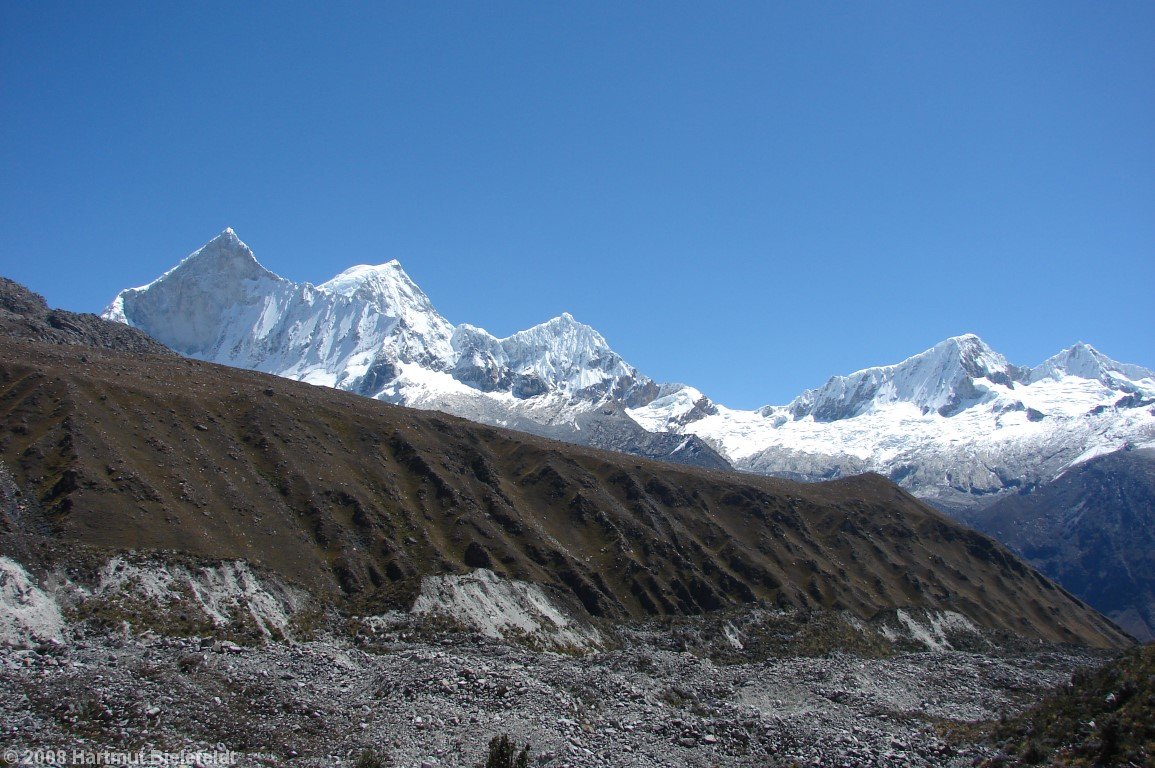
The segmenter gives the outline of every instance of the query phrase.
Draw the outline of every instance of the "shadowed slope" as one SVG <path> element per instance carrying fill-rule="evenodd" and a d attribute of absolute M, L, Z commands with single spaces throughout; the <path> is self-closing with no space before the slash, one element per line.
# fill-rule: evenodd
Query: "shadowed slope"
<path fill-rule="evenodd" d="M 1074 466 L 1058 478 L 1027 493 L 1008 497 L 970 516 L 970 521 L 979 529 L 1004 541 L 1030 562 L 1144 642 L 1155 639 L 1155 449 L 1117 451 Z"/>

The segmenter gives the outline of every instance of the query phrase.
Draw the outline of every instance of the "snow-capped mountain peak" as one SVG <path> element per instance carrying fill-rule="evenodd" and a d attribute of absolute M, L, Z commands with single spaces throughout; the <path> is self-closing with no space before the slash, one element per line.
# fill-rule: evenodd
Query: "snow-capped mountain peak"
<path fill-rule="evenodd" d="M 195 357 L 205 356 L 219 340 L 219 319 L 229 312 L 260 316 L 268 306 L 270 297 L 281 295 L 292 285 L 265 268 L 256 259 L 252 251 L 229 227 L 205 244 L 189 255 L 174 267 L 147 285 L 122 291 L 104 312 L 104 317 L 140 328 L 171 348 L 183 354 Z"/>
<path fill-rule="evenodd" d="M 221 280 L 252 279 L 277 277 L 259 263 L 250 247 L 242 241 L 231 227 L 225 229 L 198 249 L 187 256 L 174 267 L 155 280 L 150 285 L 163 281 L 177 275 L 214 276 Z"/>
<path fill-rule="evenodd" d="M 830 379 L 823 387 L 807 391 L 786 406 L 768 406 L 755 412 L 715 407 L 711 413 L 696 407 L 701 394 L 690 388 L 666 390 L 644 407 L 629 410 L 629 415 L 648 429 L 699 436 L 740 469 L 811 480 L 870 471 L 885 474 L 916 494 L 955 509 L 979 505 L 1005 493 L 1048 481 L 1074 463 L 1127 446 L 1155 442 L 1155 377 L 1145 368 L 1119 363 L 1080 343 L 1031 370 L 1015 366 L 973 334 L 952 337 L 899 363 L 867 369 Z"/>
<path fill-rule="evenodd" d="M 981 380 L 1010 387 L 1022 373 L 973 333 L 947 338 L 933 347 L 898 364 L 864 369 L 849 375 L 832 377 L 822 388 L 806 391 L 786 408 L 795 420 L 809 416 L 820 422 L 829 422 L 858 416 L 880 405 L 901 402 L 913 404 L 925 412 L 935 411 L 945 416 L 985 396 Z M 773 409 L 763 409 L 767 416 Z"/>
<path fill-rule="evenodd" d="M 893 379 L 905 381 L 914 392 L 940 389 L 943 385 L 954 386 L 964 379 L 978 379 L 982 378 L 1005 383 L 1017 372 L 1002 355 L 994 350 L 975 334 L 969 333 L 948 338 L 925 351 L 897 364 L 866 370 L 885 372 Z M 930 404 L 915 400 L 919 405 Z"/>
<path fill-rule="evenodd" d="M 1083 342 L 1079 342 L 1030 370 L 1030 382 L 1036 382 L 1045 379 L 1059 380 L 1066 376 L 1095 380 L 1107 384 L 1123 379 L 1138 381 L 1145 379 L 1155 379 L 1155 373 L 1140 366 L 1117 362 L 1103 354 L 1090 345 Z"/>
<path fill-rule="evenodd" d="M 719 408 L 707 397 L 694 387 L 681 384 L 663 384 L 658 387 L 652 399 L 642 408 L 631 411 L 629 415 L 646 429 L 657 432 L 679 432 L 688 424 L 719 413 Z"/>
<path fill-rule="evenodd" d="M 1115 362 L 1084 343 L 1077 344 L 1031 370 L 1014 366 L 972 333 L 955 336 L 896 364 L 863 369 L 807 391 L 787 405 L 748 411 L 726 409 L 691 387 L 655 384 L 613 351 L 602 334 L 567 313 L 501 339 L 473 325 L 450 325 L 396 261 L 353 267 L 319 286 L 287 281 L 266 270 L 230 228 L 149 285 L 121 292 L 105 316 L 135 326 L 185 355 L 335 387 L 405 405 L 442 410 L 476 420 L 559 438 L 675 459 L 683 438 L 700 438 L 694 445 L 718 466 L 728 461 L 740 469 L 811 480 L 871 470 L 884 473 L 914 492 L 960 506 L 1048 479 L 1074 462 L 1127 444 L 1155 442 L 1155 376 L 1145 368 Z"/>
<path fill-rule="evenodd" d="M 603 336 L 591 327 L 579 322 L 568 312 L 526 330 L 518 332 L 501 341 L 501 345 L 515 369 L 529 369 L 542 379 L 564 382 L 564 387 L 574 393 L 582 392 L 591 396 L 620 395 L 640 378 L 638 372 L 611 349 Z"/>
<path fill-rule="evenodd" d="M 553 358 L 561 362 L 578 357 L 589 359 L 607 353 L 614 354 L 603 336 L 590 326 L 579 322 L 567 312 L 528 329 L 516 332 L 502 341 L 503 345 L 513 348 L 531 348 L 537 350 L 537 354 Z"/>
<path fill-rule="evenodd" d="M 455 372 L 458 378 L 486 391 L 504 387 L 500 375 L 511 376 L 510 383 L 516 396 L 527 397 L 552 389 L 588 400 L 599 400 L 607 396 L 628 397 L 639 389 L 652 386 L 652 382 L 642 376 L 611 349 L 603 336 L 591 327 L 579 322 L 569 312 L 504 338 L 497 338 L 479 328 L 463 324 L 455 330 L 452 343 L 458 357 Z"/>
<path fill-rule="evenodd" d="M 522 407 L 499 398 L 495 404 L 482 396 L 490 393 L 522 402 L 548 393 L 579 402 L 579 411 L 612 396 L 636 402 L 654 385 L 612 351 L 602 335 L 567 313 L 501 340 L 474 326 L 453 327 L 394 259 L 378 265 L 358 265 L 317 286 L 289 282 L 264 269 L 231 229 L 226 230 L 148 286 L 122 292 L 106 312 L 106 317 L 140 327 L 165 344 L 186 355 L 346 389 L 400 403 L 441 408 L 480 417 Z M 545 420 L 552 424 L 559 419 L 555 402 Z M 505 423 L 504 417 L 489 415 L 489 419 Z"/>
<path fill-rule="evenodd" d="M 438 368 L 447 367 L 452 354 L 450 342 L 453 326 L 437 312 L 429 298 L 406 273 L 396 259 L 379 265 L 360 265 L 349 268 L 330 280 L 316 287 L 318 291 L 333 296 L 339 296 L 371 309 L 369 314 L 382 318 L 395 318 L 397 322 L 397 333 L 405 338 L 405 346 L 428 358 L 438 360 Z"/>
<path fill-rule="evenodd" d="M 229 226 L 199 249 L 190 254 L 175 267 L 153 282 L 159 282 L 180 274 L 186 278 L 192 275 L 202 276 L 222 281 L 232 281 L 250 279 L 277 279 L 277 276 L 259 264 L 253 252 L 236 234 Z"/>
<path fill-rule="evenodd" d="M 1007 374 L 1010 369 L 1009 364 L 1005 358 L 994 350 L 975 334 L 969 333 L 950 338 L 936 346 L 932 351 L 948 349 L 950 354 L 957 357 L 959 363 L 968 375 L 976 378 Z"/>
<path fill-rule="evenodd" d="M 423 294 L 404 271 L 398 261 L 395 259 L 379 265 L 357 265 L 349 268 L 317 287 L 325 292 L 347 296 L 362 294 L 371 297 L 392 293 L 403 287 Z"/>

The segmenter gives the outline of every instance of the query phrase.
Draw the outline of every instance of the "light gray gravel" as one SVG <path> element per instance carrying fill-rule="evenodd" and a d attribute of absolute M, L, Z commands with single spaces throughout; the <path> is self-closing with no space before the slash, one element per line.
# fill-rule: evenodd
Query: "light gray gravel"
<path fill-rule="evenodd" d="M 991 719 L 1018 710 L 1095 658 L 1075 651 L 1048 650 L 1032 653 L 908 653 L 878 660 L 837 653 L 820 658 L 796 657 L 723 665 L 686 653 L 639 643 L 585 657 L 534 651 L 456 632 L 442 639 L 396 638 L 361 647 L 340 639 L 246 648 L 220 641 L 84 631 L 69 645 L 0 651 L 0 743 L 24 748 L 205 750 L 228 749 L 240 753 L 239 764 L 349 765 L 367 748 L 376 749 L 387 766 L 470 766 L 483 763 L 489 738 L 504 733 L 531 746 L 531 765 L 554 766 L 970 766 L 986 753 L 982 747 L 953 748 L 934 734 L 935 723 Z"/>

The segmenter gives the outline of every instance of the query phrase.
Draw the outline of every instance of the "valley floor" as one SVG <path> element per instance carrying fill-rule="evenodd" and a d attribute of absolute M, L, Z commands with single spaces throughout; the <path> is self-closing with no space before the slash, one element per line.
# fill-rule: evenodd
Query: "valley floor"
<path fill-rule="evenodd" d="M 357 645 L 343 639 L 244 647 L 217 640 L 80 630 L 70 644 L 0 652 L 0 743 L 33 760 L 45 750 L 65 750 L 67 760 L 102 751 L 232 751 L 237 765 L 353 766 L 371 748 L 384 766 L 471 766 L 484 764 L 489 740 L 500 733 L 530 745 L 530 766 L 971 766 L 992 754 L 986 747 L 948 742 L 941 736 L 954 725 L 989 720 L 1021 710 L 1098 658 L 1071 650 L 984 654 L 957 651 L 910 653 L 879 659 L 837 654 L 722 665 L 687 653 L 640 643 L 583 657 L 535 651 L 466 634 L 403 636 Z"/>

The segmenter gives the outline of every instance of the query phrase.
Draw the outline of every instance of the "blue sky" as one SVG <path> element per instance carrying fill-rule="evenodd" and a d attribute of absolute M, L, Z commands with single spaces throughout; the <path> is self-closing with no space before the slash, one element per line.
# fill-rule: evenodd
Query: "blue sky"
<path fill-rule="evenodd" d="M 398 259 L 446 317 L 504 335 L 567 311 L 600 330 L 622 356 L 656 379 L 688 382 L 733 408 L 780 403 L 838 373 L 900 360 L 952 335 L 974 331 L 1017 364 L 1033 364 L 1080 339 L 1121 360 L 1155 367 L 1155 2 L 828 3 L 32 3 L 0 2 L 0 273 L 23 282 L 65 309 L 97 312 L 122 288 L 150 281 L 225 227 L 232 226 L 270 270 L 297 281 L 321 282 L 350 265 Z"/>

